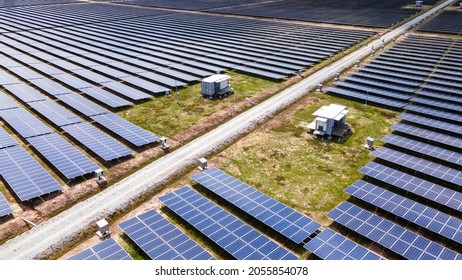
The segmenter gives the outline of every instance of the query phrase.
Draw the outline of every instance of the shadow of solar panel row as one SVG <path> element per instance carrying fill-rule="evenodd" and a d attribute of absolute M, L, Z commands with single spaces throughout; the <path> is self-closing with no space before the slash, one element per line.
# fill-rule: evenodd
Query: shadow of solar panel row
<path fill-rule="evenodd" d="M 321 225 L 289 207 L 268 196 L 252 187 L 222 171 L 214 167 L 203 172 L 192 175 L 191 178 L 206 188 L 253 217 L 283 235 L 297 244 L 301 243 L 317 230 Z"/>
<path fill-rule="evenodd" d="M 62 174 L 69 180 L 91 173 L 101 168 L 59 135 L 54 133 L 44 135 L 28 138 L 27 141 L 57 169 Z"/>
<path fill-rule="evenodd" d="M 77 254 L 67 259 L 69 260 L 133 260 L 124 249 L 113 239 L 109 238 L 109 239 L 105 240 L 100 243 Z"/>
<path fill-rule="evenodd" d="M 0 194 L 0 217 L 6 216 L 12 214 L 13 212 L 11 207 L 1 192 Z"/>
<path fill-rule="evenodd" d="M 407 259 L 414 260 L 433 260 L 437 259 L 448 260 L 458 260 L 462 259 L 462 255 L 455 252 L 443 246 L 417 234 L 402 227 L 392 222 L 382 218 L 348 202 L 344 202 L 327 214 L 327 216 L 344 226 L 396 253 Z"/>
<path fill-rule="evenodd" d="M 329 229 L 325 229 L 319 234 L 307 243 L 304 248 L 310 251 L 319 257 L 324 260 L 382 260 L 382 257 L 367 249 L 359 245 L 353 241 L 340 234 Z"/>
<path fill-rule="evenodd" d="M 362 180 L 358 180 L 346 189 L 345 192 L 355 197 L 393 214 L 412 223 L 413 223 L 456 242 L 462 244 L 462 220 L 404 197 Z"/>
<path fill-rule="evenodd" d="M 189 187 L 186 186 L 176 191 L 170 193 L 159 198 L 162 203 L 222 248 L 238 260 L 295 260 L 299 258 L 273 241 L 269 239 L 220 207 L 198 193 Z"/>
<path fill-rule="evenodd" d="M 153 260 L 214 260 L 215 258 L 184 233 L 176 227 L 154 210 L 151 210 L 119 224 L 125 234 Z"/>
<path fill-rule="evenodd" d="M 458 186 L 462 186 L 462 171 L 455 169 L 421 158 L 404 153 L 399 151 L 384 147 L 381 147 L 372 153 L 374 156 L 397 165 L 422 173 L 447 182 L 452 183 Z"/>
<path fill-rule="evenodd" d="M 394 134 L 389 134 L 380 140 L 390 145 L 410 151 L 425 156 L 431 157 L 437 160 L 460 166 L 462 166 L 462 153 L 451 150 L 437 146 Z"/>
<path fill-rule="evenodd" d="M 374 162 L 370 162 L 359 170 L 359 172 L 369 177 L 386 183 L 396 188 L 402 189 L 406 191 L 453 209 L 462 212 L 462 193 L 453 190 L 426 180 L 417 177 Z"/>
<path fill-rule="evenodd" d="M 11 148 L 0 149 L 0 173 L 3 178 L 16 195 L 21 201 L 25 201 L 47 194 L 60 190 L 62 188 L 57 181 L 27 152 L 21 146 L 9 147 Z"/>
<path fill-rule="evenodd" d="M 428 22 L 421 26 L 418 30 L 424 32 L 440 33 L 462 35 L 462 13 L 458 11 L 444 11 L 436 17 L 432 19 Z"/>
<path fill-rule="evenodd" d="M 427 127 L 428 129 L 432 129 L 436 128 L 443 131 L 461 135 L 462 137 L 462 125 L 460 125 L 448 122 L 435 119 L 417 115 L 409 113 L 404 113 L 400 115 L 399 114 L 398 118 L 404 121 L 423 126 Z"/>
<path fill-rule="evenodd" d="M 0 149 L 9 148 L 7 147 L 17 146 L 18 144 L 14 138 L 5 130 L 1 127 L 0 128 Z"/>

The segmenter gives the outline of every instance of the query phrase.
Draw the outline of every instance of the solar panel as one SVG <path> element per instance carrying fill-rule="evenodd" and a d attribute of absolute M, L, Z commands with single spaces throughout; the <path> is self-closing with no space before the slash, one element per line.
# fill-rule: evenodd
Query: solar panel
<path fill-rule="evenodd" d="M 2 217 L 13 213 L 11 206 L 9 204 L 1 192 L 0 194 L 0 217 Z"/>
<path fill-rule="evenodd" d="M 44 78 L 44 76 L 24 66 L 20 66 L 18 67 L 14 67 L 7 69 L 27 81 L 35 79 L 39 79 Z"/>
<path fill-rule="evenodd" d="M 194 241 L 154 210 L 151 210 L 119 224 L 123 231 L 153 260 L 211 260 L 215 259 L 213 256 L 201 247 Z"/>
<path fill-rule="evenodd" d="M 462 125 L 458 125 L 453 123 L 443 121 L 416 115 L 408 113 L 404 113 L 400 115 L 399 114 L 398 118 L 405 121 L 425 126 L 431 129 L 434 128 L 438 128 L 438 129 L 462 135 Z"/>
<path fill-rule="evenodd" d="M 84 115 L 89 117 L 101 114 L 109 113 L 110 111 L 78 94 L 72 93 L 68 93 L 70 94 L 65 94 L 56 96 L 59 100 L 63 102 L 70 107 Z"/>
<path fill-rule="evenodd" d="M 152 98 L 152 96 L 134 88 L 119 82 L 110 82 L 102 84 L 104 87 L 114 91 L 132 100 L 137 100 L 135 101 L 141 100 L 148 99 Z"/>
<path fill-rule="evenodd" d="M 50 95 L 55 96 L 63 94 L 67 94 L 71 92 L 73 92 L 58 83 L 47 78 L 43 78 L 45 79 L 37 79 L 29 81 L 30 83 L 43 91 Z"/>
<path fill-rule="evenodd" d="M 90 117 L 99 124 L 107 129 L 117 135 L 136 146 L 141 146 L 152 143 L 156 142 L 160 139 L 157 136 L 145 130 L 122 118 L 117 115 L 112 113 L 107 114 L 103 114 Z"/>
<path fill-rule="evenodd" d="M 16 146 L 14 147 L 6 148 L 0 150 L 0 174 L 21 201 L 26 201 L 61 189 L 61 187 L 51 175 L 28 153 L 21 146 Z"/>
<path fill-rule="evenodd" d="M 77 254 L 67 259 L 69 260 L 133 260 L 124 249 L 113 239 L 109 238 L 109 239 L 105 240 L 100 243 Z"/>
<path fill-rule="evenodd" d="M 425 174 L 457 185 L 462 187 L 462 171 L 457 170 L 443 165 L 410 155 L 394 150 L 384 147 L 382 147 L 377 150 L 375 150 L 372 154 L 377 157 L 384 160 Z"/>
<path fill-rule="evenodd" d="M 214 167 L 200 173 L 194 174 L 191 178 L 200 184 L 256 219 L 270 227 L 296 243 L 300 244 L 318 229 L 321 225 L 302 214 L 270 197 L 250 186 L 220 170 Z"/>
<path fill-rule="evenodd" d="M 73 71 L 73 72 L 78 75 L 88 80 L 98 84 L 114 81 L 110 78 L 108 78 L 92 71 L 87 69 L 79 69 L 81 70 Z"/>
<path fill-rule="evenodd" d="M 1 68 L 0 71 L 0 85 L 2 86 L 14 84 L 19 84 L 20 82 L 17 78 L 4 71 Z M 1 65 L 3 65 L 2 63 Z"/>
<path fill-rule="evenodd" d="M 307 243 L 304 248 L 310 251 L 322 259 L 327 260 L 382 260 L 383 258 L 371 251 L 359 245 L 353 241 L 347 238 L 342 235 L 327 228 Z"/>
<path fill-rule="evenodd" d="M 17 84 L 15 85 L 6 85 L 4 86 L 6 90 L 8 90 L 11 94 L 15 96 L 19 99 L 26 103 L 47 99 L 47 97 L 34 89 L 24 84 Z"/>
<path fill-rule="evenodd" d="M 410 104 L 403 108 L 409 111 L 410 111 L 424 114 L 434 118 L 439 118 L 460 123 L 462 123 L 462 115 L 460 114 L 453 113 L 444 111 L 439 109 L 435 109 L 418 105 Z"/>
<path fill-rule="evenodd" d="M 453 190 L 431 182 L 385 166 L 374 162 L 370 162 L 359 170 L 359 172 L 373 178 L 389 184 L 397 188 L 399 188 L 417 195 L 459 211 L 462 212 L 462 193 Z"/>
<path fill-rule="evenodd" d="M 46 134 L 53 133 L 53 130 L 47 126 L 33 115 L 23 108 L 17 108 L 15 109 L 0 111 L 0 116 L 3 120 L 23 137 L 26 138 L 42 135 Z"/>
<path fill-rule="evenodd" d="M 93 85 L 79 78 L 68 73 L 64 73 L 62 74 L 54 75 L 52 76 L 53 78 L 70 87 L 75 89 L 80 90 L 84 88 L 89 88 L 93 86 Z"/>
<path fill-rule="evenodd" d="M 89 88 L 85 88 L 81 89 L 81 92 L 102 103 L 112 108 L 117 108 L 129 106 L 133 104 L 133 103 L 115 95 L 103 89 L 96 87 L 91 87 Z"/>
<path fill-rule="evenodd" d="M 28 140 L 33 147 L 41 154 L 55 167 L 68 179 L 73 179 L 93 172 L 101 168 L 82 153 L 56 133 L 46 135 L 29 138 Z"/>
<path fill-rule="evenodd" d="M 56 125 L 61 127 L 66 125 L 84 122 L 84 120 L 65 108 L 55 102 L 51 100 L 44 100 L 46 101 L 34 102 L 29 104 L 30 107 L 37 111 L 40 115 L 44 117 Z"/>
<path fill-rule="evenodd" d="M 0 149 L 1 149 L 18 145 L 18 144 L 14 138 L 5 130 L 1 127 L 0 128 Z"/>
<path fill-rule="evenodd" d="M 371 94 L 367 94 L 363 93 L 357 91 L 347 90 L 337 87 L 330 87 L 326 89 L 327 92 L 332 93 L 338 95 L 349 97 L 365 101 L 372 103 L 388 106 L 389 107 L 401 109 L 402 108 L 407 104 L 407 102 L 399 101 L 393 99 L 380 97 L 375 96 Z"/>
<path fill-rule="evenodd" d="M 410 151 L 431 157 L 457 165 L 462 165 L 462 153 L 455 152 L 455 151 L 443 148 L 415 140 L 405 137 L 394 134 L 389 134 L 380 140 L 384 142 Z"/>
<path fill-rule="evenodd" d="M 462 243 L 462 220 L 421 204 L 417 202 L 394 193 L 362 180 L 358 180 L 346 189 L 345 192 L 353 196 L 406 220 L 429 230 L 456 242 L 460 244 Z"/>
<path fill-rule="evenodd" d="M 78 124 L 73 124 L 62 127 L 62 129 L 93 152 L 106 161 L 110 161 L 115 159 L 124 157 L 132 155 L 133 151 L 118 142 L 111 137 L 102 132 L 91 125 L 87 123 L 76 123 Z"/>
<path fill-rule="evenodd" d="M 230 254 L 239 260 L 296 260 L 296 256 L 266 237 L 220 207 L 198 193 L 189 187 L 186 186 L 176 191 L 170 193 L 159 198 L 165 205 Z"/>
<path fill-rule="evenodd" d="M 433 99 L 416 96 L 409 99 L 414 103 L 423 104 L 445 110 L 450 110 L 458 112 L 462 112 L 462 105 L 457 104 L 450 102 L 446 102 L 439 100 L 435 100 Z M 458 117 L 462 119 L 462 116 Z"/>
<path fill-rule="evenodd" d="M 423 139 L 427 140 L 432 141 L 446 145 L 457 148 L 462 148 L 462 139 L 458 137 L 453 136 L 438 132 L 410 125 L 403 123 L 398 123 L 390 127 L 394 130 L 399 132 L 417 137 Z"/>
<path fill-rule="evenodd" d="M 129 77 L 124 77 L 120 78 L 121 80 L 126 82 L 136 87 L 151 93 L 157 94 L 158 93 L 164 93 L 169 91 L 169 89 L 165 87 L 156 84 L 137 77 L 131 76 Z"/>
<path fill-rule="evenodd" d="M 5 110 L 16 108 L 20 107 L 19 106 L 19 104 L 17 103 L 7 95 L 0 91 L 0 111 Z"/>
<path fill-rule="evenodd" d="M 461 255 L 445 247 L 389 221 L 382 218 L 348 202 L 344 202 L 327 214 L 328 217 L 348 228 L 408 259 L 413 260 L 437 259 L 450 260 L 462 259 Z"/>

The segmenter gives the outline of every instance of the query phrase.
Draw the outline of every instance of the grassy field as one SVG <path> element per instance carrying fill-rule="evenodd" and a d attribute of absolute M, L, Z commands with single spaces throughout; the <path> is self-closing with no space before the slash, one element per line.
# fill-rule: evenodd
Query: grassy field
<path fill-rule="evenodd" d="M 217 166 L 277 199 L 305 213 L 325 225 L 330 222 L 324 215 L 342 201 L 348 197 L 342 190 L 362 176 L 356 171 L 372 159 L 369 151 L 363 147 L 368 136 L 379 139 L 390 132 L 389 126 L 396 122 L 396 112 L 376 108 L 368 106 L 365 111 L 363 104 L 319 93 L 313 93 L 297 105 L 297 109 L 289 109 L 281 117 L 262 127 L 242 140 L 234 144 L 212 161 Z M 344 143 L 333 141 L 319 141 L 306 132 L 306 126 L 315 118 L 311 114 L 323 105 L 327 105 L 332 103 L 346 105 L 350 111 L 346 122 L 351 126 L 353 133 Z M 376 141 L 376 146 L 381 145 L 380 141 Z"/>
<path fill-rule="evenodd" d="M 254 96 L 266 89 L 267 89 L 279 83 L 247 75 L 231 72 L 226 72 L 231 76 L 230 81 L 235 93 L 227 98 L 219 100 L 208 100 L 201 97 L 200 90 L 200 83 L 184 88 L 178 90 L 178 105 L 175 91 L 173 90 L 170 97 L 160 96 L 143 103 L 135 105 L 131 108 L 119 113 L 119 115 L 136 124 L 159 135 L 171 137 L 182 131 L 206 117 L 218 111 L 231 107 L 235 103 L 240 101 L 246 98 Z"/>

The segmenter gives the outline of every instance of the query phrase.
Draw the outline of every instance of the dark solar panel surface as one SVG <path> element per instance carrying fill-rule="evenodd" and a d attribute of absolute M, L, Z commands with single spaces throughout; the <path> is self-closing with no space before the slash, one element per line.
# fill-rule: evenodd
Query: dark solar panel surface
<path fill-rule="evenodd" d="M 113 239 L 109 238 L 109 239 L 105 240 L 100 243 L 77 254 L 67 259 L 69 260 L 133 260 L 124 249 Z"/>

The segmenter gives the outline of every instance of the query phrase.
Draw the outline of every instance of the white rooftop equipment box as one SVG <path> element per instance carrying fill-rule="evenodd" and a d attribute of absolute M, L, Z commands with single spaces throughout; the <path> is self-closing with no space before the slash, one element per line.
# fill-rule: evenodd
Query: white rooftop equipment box
<path fill-rule="evenodd" d="M 216 74 L 206 78 L 202 80 L 201 85 L 201 93 L 203 97 L 208 98 L 213 98 L 226 96 L 233 93 L 233 89 L 230 87 L 229 80 L 230 79 L 229 75 L 220 74 Z"/>

